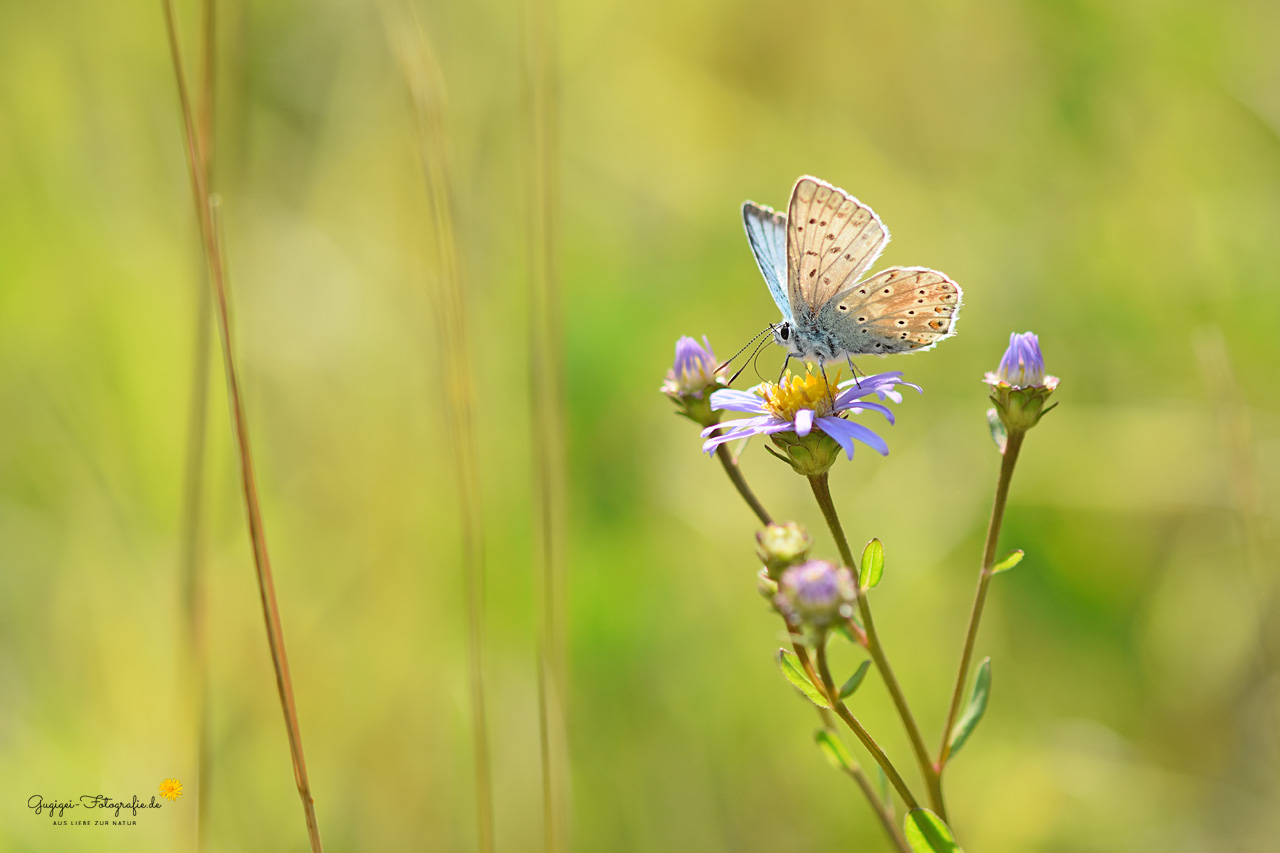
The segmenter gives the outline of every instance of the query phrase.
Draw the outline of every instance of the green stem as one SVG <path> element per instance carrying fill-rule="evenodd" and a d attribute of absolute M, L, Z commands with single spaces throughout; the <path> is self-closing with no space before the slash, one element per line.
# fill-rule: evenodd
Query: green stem
<path fill-rule="evenodd" d="M 241 483 L 266 632 L 291 754 L 296 786 L 302 803 L 312 853 L 322 853 L 323 848 L 307 771 L 288 660 L 252 459 L 249 431 L 234 353 L 229 303 L 215 209 L 207 179 L 207 157 L 202 151 L 182 64 L 173 0 L 162 0 L 162 9 L 172 65 L 178 92 L 188 170 L 213 296 L 226 377 L 228 400 L 239 463 Z"/>
<path fill-rule="evenodd" d="M 850 768 L 845 768 L 845 772 L 852 778 L 862 791 L 885 830 L 901 853 L 912 853 L 896 824 L 891 805 L 884 802 L 869 781 L 859 765 L 855 764 Z M 829 672 L 826 677 L 820 676 L 809 657 L 807 649 L 802 640 L 791 628 L 784 617 L 784 621 L 792 647 L 807 675 L 813 683 L 822 685 L 829 698 L 839 696 L 832 686 L 828 686 Z M 837 737 L 835 721 L 830 710 L 815 706 L 824 728 Z M 825 654 L 820 651 L 821 659 L 825 661 Z"/>
<path fill-rule="evenodd" d="M 836 713 L 854 733 L 884 771 L 890 782 L 903 800 L 909 810 L 919 809 L 919 804 L 888 757 L 840 698 L 829 669 L 826 653 L 826 642 L 824 638 L 816 645 L 818 668 L 825 691 Z"/>
<path fill-rule="evenodd" d="M 729 452 L 726 446 L 722 444 L 717 447 L 716 454 L 723 466 L 727 475 L 744 500 L 755 514 L 762 524 L 767 525 L 772 524 L 772 518 L 757 498 L 746 482 L 736 461 Z"/>
<path fill-rule="evenodd" d="M 900 853 L 912 853 L 897 825 L 890 809 L 881 799 L 860 768 L 856 766 L 847 772 L 855 781 Z M 772 519 L 749 486 L 739 467 L 724 445 L 717 447 L 717 455 L 731 481 L 744 500 L 763 524 L 772 524 Z M 816 683 L 822 683 L 803 643 L 794 633 L 784 617 L 784 624 L 793 649 L 809 677 Z M 871 754 L 885 758 L 881 766 L 889 765 L 885 775 L 902 780 L 875 743 L 867 734 L 864 746 L 868 743 L 875 748 Z M 816 708 L 825 729 L 835 731 L 835 723 L 827 709 Z M 844 708 L 845 714 L 842 718 L 855 729 L 855 735 L 861 727 L 857 720 Z M 904 802 L 915 802 L 903 783 L 900 794 L 905 792 Z M 827 687 L 828 696 L 838 697 L 838 692 L 832 687 Z M 825 651 L 819 650 L 820 659 L 825 663 Z M 824 680 L 829 680 L 829 671 Z"/>
<path fill-rule="evenodd" d="M 878 636 L 867 596 L 863 592 L 859 585 L 855 585 L 858 606 L 866 637 L 866 647 L 884 681 L 899 716 L 906 730 L 928 791 L 931 805 L 941 816 L 943 808 L 939 775 L 932 762 L 920 731 Z M 857 577 L 858 569 L 840 521 L 829 488 L 828 473 L 808 477 L 813 492 L 835 541 L 843 562 Z"/>
<path fill-rule="evenodd" d="M 852 777 L 872 806 L 883 827 L 900 853 L 911 853 L 911 849 L 897 824 L 893 813 L 887 804 L 885 804 L 860 767 L 856 765 L 846 770 L 847 774 Z"/>
<path fill-rule="evenodd" d="M 950 756 L 950 734 L 954 726 L 962 700 L 975 643 L 996 556 L 996 550 L 1011 481 L 1025 433 L 1021 431 L 1010 431 L 1003 457 L 985 545 L 978 585 L 961 656 L 960 664 L 945 725 L 937 763 L 939 776 Z M 940 816 L 946 819 L 943 813 L 939 812 Z"/>

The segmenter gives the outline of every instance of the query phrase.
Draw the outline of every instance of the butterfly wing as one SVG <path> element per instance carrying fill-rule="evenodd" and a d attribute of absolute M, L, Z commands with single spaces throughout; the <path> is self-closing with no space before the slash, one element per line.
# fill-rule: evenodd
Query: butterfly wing
<path fill-rule="evenodd" d="M 852 354 L 887 354 L 928 349 L 954 333 L 963 295 L 960 286 L 942 272 L 920 267 L 893 267 L 880 272 L 832 297 L 820 310 L 818 325 L 833 332 L 840 346 Z"/>
<path fill-rule="evenodd" d="M 787 218 L 788 297 L 794 314 L 816 319 L 823 305 L 836 295 L 851 287 L 880 254 L 889 240 L 889 232 L 871 209 L 842 190 L 816 178 L 806 176 L 799 179 L 792 191 Z"/>
<path fill-rule="evenodd" d="M 792 314 L 786 294 L 787 268 L 787 245 L 786 216 L 767 207 L 749 201 L 744 203 L 742 209 L 745 228 L 751 249 L 771 295 L 783 315 L 784 320 L 792 320 Z"/>

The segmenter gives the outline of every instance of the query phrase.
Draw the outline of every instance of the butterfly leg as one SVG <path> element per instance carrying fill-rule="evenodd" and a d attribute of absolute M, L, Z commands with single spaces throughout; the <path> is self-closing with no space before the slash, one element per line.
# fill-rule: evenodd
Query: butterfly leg
<path fill-rule="evenodd" d="M 776 384 L 782 384 L 789 362 L 792 357 L 791 353 L 787 353 Z"/>
<path fill-rule="evenodd" d="M 849 363 L 849 369 L 854 376 L 854 384 L 860 388 L 863 387 L 863 383 L 858 382 L 858 365 L 854 365 L 854 356 L 845 356 L 845 358 Z"/>
<path fill-rule="evenodd" d="M 819 360 L 819 367 L 824 379 L 824 383 L 828 391 L 829 400 L 834 408 L 834 395 L 832 391 L 830 382 L 825 371 L 825 364 Z"/>

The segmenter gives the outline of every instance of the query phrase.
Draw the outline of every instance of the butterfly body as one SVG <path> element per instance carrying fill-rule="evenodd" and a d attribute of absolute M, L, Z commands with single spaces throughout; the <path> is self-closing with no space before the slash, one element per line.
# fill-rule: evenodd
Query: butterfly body
<path fill-rule="evenodd" d="M 751 248 L 771 294 L 783 317 L 773 330 L 775 341 L 786 348 L 790 356 L 821 364 L 861 354 L 883 355 L 930 348 L 953 333 L 962 298 L 961 288 L 943 273 L 921 267 L 893 267 L 862 279 L 889 241 L 889 231 L 869 207 L 828 183 L 806 176 L 796 182 L 786 215 L 748 201 L 743 207 L 744 222 Z"/>

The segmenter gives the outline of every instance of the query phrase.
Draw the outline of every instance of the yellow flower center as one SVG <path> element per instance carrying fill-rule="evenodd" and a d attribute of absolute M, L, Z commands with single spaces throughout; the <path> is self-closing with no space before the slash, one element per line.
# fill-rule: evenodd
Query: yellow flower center
<path fill-rule="evenodd" d="M 805 376 L 794 376 L 788 371 L 779 384 L 767 383 L 755 393 L 763 398 L 764 405 L 770 413 L 783 420 L 793 420 L 800 409 L 811 409 L 816 417 L 823 417 L 829 413 L 838 394 L 839 370 L 829 382 L 822 374 L 812 374 L 806 366 Z"/>

